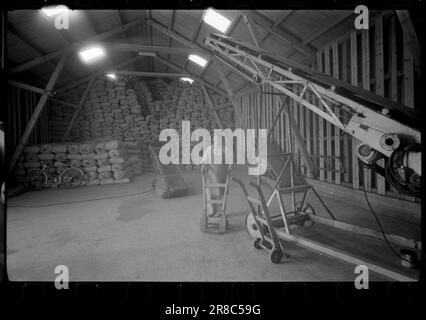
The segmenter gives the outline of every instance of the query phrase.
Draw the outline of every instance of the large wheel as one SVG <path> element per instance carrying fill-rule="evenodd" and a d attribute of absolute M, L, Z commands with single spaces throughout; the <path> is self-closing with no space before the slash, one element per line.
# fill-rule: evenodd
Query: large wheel
<path fill-rule="evenodd" d="M 77 187 L 81 185 L 84 179 L 84 175 L 83 173 L 80 169 L 76 168 L 66 168 L 61 174 L 59 180 L 60 186 L 62 186 L 68 188 L 73 188 Z"/>
<path fill-rule="evenodd" d="M 34 190 L 38 190 L 42 188 L 43 186 L 47 184 L 47 180 L 48 180 L 47 174 L 40 169 L 35 168 L 33 169 L 28 170 L 27 175 L 25 181 L 25 186 L 27 189 Z"/>
<path fill-rule="evenodd" d="M 281 250 L 279 249 L 275 249 L 270 252 L 270 259 L 272 263 L 276 264 L 280 263 L 283 257 L 283 254 Z"/>
<path fill-rule="evenodd" d="M 295 205 L 295 209 L 302 214 L 304 214 L 315 215 L 315 211 L 312 206 L 307 202 L 305 201 L 303 208 L 301 207 L 302 203 L 301 202 L 297 202 Z M 306 227 L 310 227 L 314 225 L 314 221 L 308 218 L 303 222 L 303 226 Z"/>
<path fill-rule="evenodd" d="M 252 213 L 250 211 L 246 216 L 245 223 L 246 229 L 250 237 L 253 241 L 261 238 L 261 234 L 259 230 L 258 229 L 255 219 Z"/>

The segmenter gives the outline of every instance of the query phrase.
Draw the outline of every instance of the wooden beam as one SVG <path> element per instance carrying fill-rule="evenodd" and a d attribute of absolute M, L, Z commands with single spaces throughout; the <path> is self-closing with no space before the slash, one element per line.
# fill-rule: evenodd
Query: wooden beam
<path fill-rule="evenodd" d="M 18 72 L 21 72 L 35 66 L 40 64 L 51 60 L 62 55 L 68 51 L 76 49 L 81 46 L 81 42 L 78 41 L 71 44 L 65 48 L 60 49 L 27 62 L 20 65 L 10 70 L 10 74 L 14 74 Z M 109 31 L 96 35 L 85 40 L 86 41 L 100 41 L 110 37 L 123 31 L 128 30 L 138 25 L 143 22 L 145 18 L 139 18 L 129 23 L 128 23 L 122 27 L 115 28 Z"/>
<path fill-rule="evenodd" d="M 350 34 L 350 51 L 351 63 L 350 61 L 351 69 L 351 84 L 354 86 L 358 86 L 358 71 L 358 67 L 357 50 L 357 32 L 355 31 Z M 352 147 L 352 184 L 354 189 L 358 190 L 360 185 L 359 182 L 359 173 L 358 158 L 356 154 L 356 146 L 360 141 L 355 138 L 356 137 L 351 137 Z"/>
<path fill-rule="evenodd" d="M 206 56 L 211 56 L 211 52 L 207 55 L 205 50 L 202 50 L 195 48 L 177 47 L 159 46 L 150 45 L 132 44 L 123 43 L 107 42 L 98 42 L 99 44 L 108 49 L 113 50 L 131 52 L 141 52 L 146 51 L 152 53 L 166 53 L 170 55 L 175 54 L 197 54 Z"/>
<path fill-rule="evenodd" d="M 24 132 L 21 137 L 18 145 L 10 161 L 9 167 L 9 171 L 12 171 L 25 146 L 38 119 L 43 110 L 45 105 L 48 98 L 48 94 L 44 93 L 40 98 L 36 107 L 28 123 Z M 63 55 L 59 61 L 46 86 L 45 91 L 49 92 L 53 89 L 58 77 L 64 66 L 67 55 Z"/>
<path fill-rule="evenodd" d="M 283 10 L 285 11 L 283 15 L 276 21 L 274 22 L 273 27 L 281 25 L 293 12 L 295 10 Z M 268 32 L 261 40 L 261 44 L 262 43 L 272 34 Z"/>
<path fill-rule="evenodd" d="M 252 17 L 244 14 L 243 17 L 245 23 L 255 45 L 258 49 L 260 49 L 258 37 L 256 30 L 254 28 L 254 23 Z"/>
<path fill-rule="evenodd" d="M 55 93 L 59 93 L 70 89 L 75 87 L 88 81 L 93 77 L 97 77 L 103 74 L 106 70 L 119 68 L 127 65 L 141 58 L 143 58 L 143 56 L 137 56 L 126 60 L 110 68 L 105 68 L 97 72 L 72 83 L 64 86 L 55 91 L 57 92 Z"/>
<path fill-rule="evenodd" d="M 207 54 L 211 53 L 206 49 L 202 47 L 195 43 L 194 43 L 175 32 L 170 30 L 166 27 L 162 25 L 154 20 L 150 18 L 146 19 L 146 23 L 151 26 L 151 27 L 164 34 L 178 42 L 183 44 L 185 47 L 194 49 L 198 49 L 202 51 Z"/>
<path fill-rule="evenodd" d="M 45 89 L 43 89 L 30 85 L 12 80 L 8 80 L 8 83 L 16 87 L 27 90 L 32 91 L 37 93 L 42 94 L 46 93 L 49 94 Z"/>
<path fill-rule="evenodd" d="M 63 138 L 62 136 L 61 142 L 65 142 L 68 137 L 75 122 L 88 94 L 93 83 L 95 79 L 95 77 L 94 77 L 92 78 L 91 78 L 85 91 L 75 111 L 65 132 Z"/>
<path fill-rule="evenodd" d="M 312 58 L 315 56 L 316 51 L 308 45 L 303 45 L 302 41 L 282 28 L 278 26 L 274 26 L 272 22 L 268 19 L 259 13 L 255 11 L 251 10 L 242 10 L 243 14 L 253 17 L 254 22 L 263 28 L 267 31 L 273 34 L 282 40 L 288 43 L 292 46 L 297 50 L 302 53 L 306 56 Z"/>
<path fill-rule="evenodd" d="M 318 177 L 318 170 L 314 164 L 312 158 L 307 150 L 303 137 L 300 132 L 296 122 L 291 113 L 288 105 L 286 101 L 287 97 L 280 97 L 281 101 L 283 104 L 284 108 L 283 110 L 287 116 L 290 127 L 293 134 L 295 144 L 297 145 L 306 164 L 312 177 L 314 178 Z"/>
<path fill-rule="evenodd" d="M 331 22 L 330 24 L 314 33 L 304 39 L 303 39 L 302 43 L 305 45 L 309 44 L 330 30 L 334 28 L 343 22 L 353 16 L 353 12 L 351 12 L 343 15 L 338 19 Z"/>
<path fill-rule="evenodd" d="M 130 75 L 142 77 L 168 77 L 172 78 L 177 77 L 189 77 L 191 76 L 186 73 L 170 73 L 150 72 L 146 72 L 132 71 L 128 71 L 122 70 L 124 71 L 114 71 L 115 74 L 124 75 Z"/>
<path fill-rule="evenodd" d="M 384 88 L 384 52 L 383 29 L 383 21 L 382 16 L 378 16 L 375 21 L 375 42 L 374 40 L 375 48 L 375 79 L 376 85 L 375 87 L 377 95 L 384 96 L 385 91 Z M 376 174 L 377 180 L 377 192 L 380 194 L 385 194 L 385 178 L 380 175 Z M 380 159 L 377 164 L 384 167 L 385 163 L 384 159 Z"/>
<path fill-rule="evenodd" d="M 363 265 L 367 266 L 368 270 L 372 271 L 393 280 L 402 281 L 418 281 L 418 280 L 390 270 L 386 269 L 368 261 L 349 254 L 341 250 L 336 249 L 332 247 L 309 239 L 298 235 L 293 235 L 289 234 L 282 230 L 276 229 L 276 232 L 279 238 L 289 241 L 313 251 L 326 255 L 332 258 L 338 259 L 345 262 L 355 265 Z"/>
<path fill-rule="evenodd" d="M 396 13 L 401 25 L 404 35 L 406 38 L 404 45 L 407 45 L 409 49 L 414 62 L 415 68 L 420 71 L 421 61 L 421 49 L 420 44 L 408 11 L 406 10 L 396 10 Z"/>
<path fill-rule="evenodd" d="M 75 108 L 79 107 L 78 106 L 77 104 L 66 101 L 60 99 L 54 98 L 50 98 L 50 100 L 49 101 L 59 104 L 70 107 Z"/>
<path fill-rule="evenodd" d="M 236 100 L 235 99 L 234 94 L 230 85 L 224 74 L 223 70 L 221 66 L 217 61 L 215 55 L 213 58 L 213 62 L 216 69 L 220 77 L 228 95 L 228 97 L 231 102 L 233 106 L 235 115 L 238 120 L 237 124 L 242 125 L 242 119 L 243 119 L 238 109 L 238 104 Z"/>
<path fill-rule="evenodd" d="M 210 98 L 206 88 L 205 88 L 204 84 L 201 83 L 201 87 L 203 91 L 205 98 L 207 102 L 207 103 L 211 109 L 215 118 L 217 123 L 218 123 L 220 129 L 223 129 L 223 126 L 221 121 L 216 111 L 217 108 L 214 106 Z"/>

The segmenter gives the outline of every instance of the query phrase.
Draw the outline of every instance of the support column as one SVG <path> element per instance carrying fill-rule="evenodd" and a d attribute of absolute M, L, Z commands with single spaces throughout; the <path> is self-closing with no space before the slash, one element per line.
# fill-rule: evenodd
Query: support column
<path fill-rule="evenodd" d="M 51 76 L 45 89 L 46 93 L 43 93 L 31 117 L 16 149 L 10 161 L 9 170 L 12 171 L 25 146 L 38 119 L 43 110 L 49 96 L 48 94 L 54 87 L 58 77 L 64 66 L 67 55 L 63 55 L 59 61 L 54 71 Z"/>

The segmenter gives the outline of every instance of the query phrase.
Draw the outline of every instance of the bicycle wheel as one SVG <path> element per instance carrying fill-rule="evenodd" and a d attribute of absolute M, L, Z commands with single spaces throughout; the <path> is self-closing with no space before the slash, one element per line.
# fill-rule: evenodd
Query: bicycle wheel
<path fill-rule="evenodd" d="M 45 184 L 46 186 L 47 180 L 48 178 L 46 173 L 40 169 L 34 168 L 35 169 L 28 170 L 27 175 L 25 179 L 25 187 L 28 189 L 32 190 L 36 190 L 41 189 Z"/>
<path fill-rule="evenodd" d="M 84 179 L 84 175 L 82 171 L 80 169 L 76 168 L 66 168 L 61 174 L 59 178 L 59 185 L 62 186 L 69 188 L 74 188 L 80 186 Z"/>

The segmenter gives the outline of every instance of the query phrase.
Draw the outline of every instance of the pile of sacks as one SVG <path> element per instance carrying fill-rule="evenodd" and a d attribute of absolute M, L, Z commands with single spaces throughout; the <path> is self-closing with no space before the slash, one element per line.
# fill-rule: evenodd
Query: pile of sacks
<path fill-rule="evenodd" d="M 71 132 L 70 140 L 73 141 L 105 138 L 123 140 L 133 140 L 139 138 L 140 134 L 136 124 L 143 119 L 141 112 L 141 107 L 139 103 L 134 89 L 126 88 L 126 82 L 122 81 L 111 81 L 99 78 L 94 81 L 85 102 L 76 122 Z"/>
<path fill-rule="evenodd" d="M 108 141 L 82 143 L 30 145 L 24 148 L 23 155 L 18 162 L 14 174 L 18 183 L 24 182 L 26 175 L 31 175 L 31 171 L 42 166 L 41 161 L 44 161 L 48 166 L 47 171 L 52 174 L 59 174 L 62 169 L 68 167 L 76 167 L 82 169 L 85 174 L 86 178 L 85 184 L 89 185 L 123 183 L 129 183 L 131 177 L 142 173 L 141 159 L 142 155 L 139 147 L 137 143 L 114 140 Z"/>

